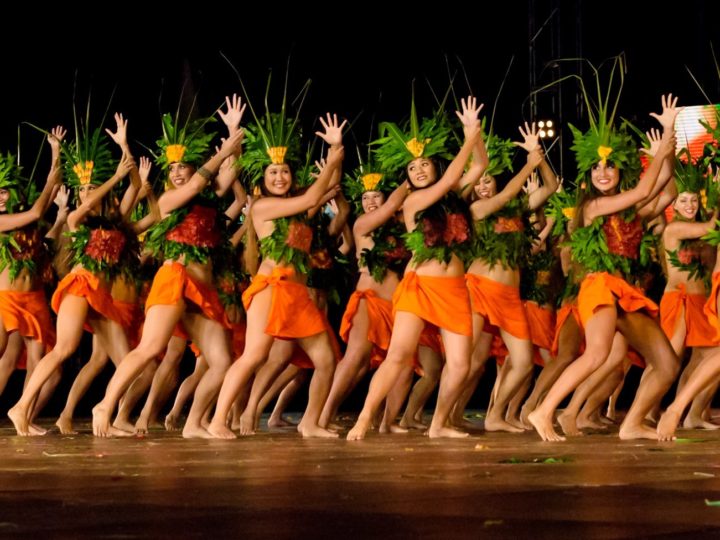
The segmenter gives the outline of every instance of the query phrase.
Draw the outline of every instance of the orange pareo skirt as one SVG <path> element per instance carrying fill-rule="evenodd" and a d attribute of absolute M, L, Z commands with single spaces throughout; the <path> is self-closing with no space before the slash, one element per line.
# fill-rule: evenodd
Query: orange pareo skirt
<path fill-rule="evenodd" d="M 622 279 L 605 272 L 588 274 L 582 282 L 578 296 L 578 305 L 582 326 L 586 327 L 589 320 L 598 308 L 606 306 L 618 306 L 626 312 L 644 311 L 652 317 L 657 317 L 659 310 L 658 306 L 644 295 L 640 289 L 632 286 Z"/>
<path fill-rule="evenodd" d="M 123 325 L 123 315 L 117 307 L 108 288 L 104 286 L 98 277 L 84 269 L 79 269 L 68 274 L 59 283 L 51 299 L 51 307 L 57 314 L 63 299 L 67 294 L 84 298 L 92 309 L 103 317 Z M 92 327 L 85 321 L 84 329 L 92 333 Z"/>
<path fill-rule="evenodd" d="M 40 290 L 24 292 L 3 290 L 0 293 L 0 316 L 7 334 L 17 330 L 21 336 L 31 338 L 45 345 L 48 350 L 55 345 L 56 337 L 55 329 L 53 325 L 44 291 Z"/>
<path fill-rule="evenodd" d="M 687 294 L 685 286 L 681 285 L 677 291 L 668 291 L 664 293 L 660 303 L 661 326 L 668 339 L 672 338 L 683 314 L 686 328 L 685 345 L 689 347 L 712 347 L 720 345 L 715 329 L 710 323 L 707 316 L 704 312 L 704 307 L 708 299 L 703 294 Z"/>

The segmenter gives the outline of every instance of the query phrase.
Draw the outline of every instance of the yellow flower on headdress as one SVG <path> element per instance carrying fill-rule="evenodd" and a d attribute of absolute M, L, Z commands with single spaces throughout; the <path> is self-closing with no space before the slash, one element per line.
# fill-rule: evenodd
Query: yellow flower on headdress
<path fill-rule="evenodd" d="M 422 156 L 425 146 L 432 140 L 429 138 L 425 139 L 424 142 L 420 142 L 414 137 L 405 144 L 409 152 L 416 158 Z"/>
<path fill-rule="evenodd" d="M 601 160 L 600 160 L 603 165 L 605 165 L 607 160 L 607 159 L 613 151 L 612 147 L 602 146 L 602 145 L 598 147 L 597 152 Z"/>
<path fill-rule="evenodd" d="M 168 163 L 182 162 L 184 156 L 186 151 L 186 146 L 181 144 L 171 144 L 166 147 L 166 154 Z"/>
<path fill-rule="evenodd" d="M 700 194 L 701 203 L 703 208 L 707 208 L 708 198 L 706 189 L 701 189 Z"/>
<path fill-rule="evenodd" d="M 570 207 L 566 208 L 563 208 L 562 211 L 563 215 L 570 220 L 574 219 L 575 215 L 575 207 Z"/>
<path fill-rule="evenodd" d="M 84 164 L 80 162 L 73 166 L 73 170 L 77 176 L 79 180 L 80 185 L 85 185 L 90 183 L 94 166 L 93 161 L 85 161 Z"/>
<path fill-rule="evenodd" d="M 362 176 L 361 178 L 363 185 L 365 191 L 375 191 L 378 184 L 382 178 L 383 175 L 380 173 L 369 173 Z"/>
<path fill-rule="evenodd" d="M 285 163 L 285 156 L 288 150 L 288 146 L 279 146 L 277 147 L 271 147 L 267 148 L 267 152 L 271 160 L 272 164 L 280 164 Z"/>

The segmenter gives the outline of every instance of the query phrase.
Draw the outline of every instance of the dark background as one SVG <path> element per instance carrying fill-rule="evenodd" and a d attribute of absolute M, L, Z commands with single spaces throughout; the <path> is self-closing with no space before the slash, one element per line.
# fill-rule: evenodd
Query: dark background
<path fill-rule="evenodd" d="M 182 85 L 189 84 L 186 96 L 197 94 L 199 112 L 209 114 L 221 104 L 225 95 L 240 91 L 237 77 L 219 52 L 224 52 L 239 71 L 256 107 L 261 108 L 268 70 L 274 70 L 272 104 L 279 101 L 287 58 L 291 55 L 289 93 L 294 94 L 308 77 L 313 81 L 303 112 L 307 132 L 313 130 L 316 116 L 329 110 L 356 121 L 353 133 L 360 142 L 369 140 L 372 118 L 400 121 L 409 111 L 411 81 L 415 80 L 416 98 L 421 116 L 434 104 L 427 82 L 440 94 L 448 85 L 447 59 L 456 71 L 459 57 L 466 69 L 455 78 L 457 95 L 467 94 L 466 78 L 489 114 L 511 58 L 513 63 L 497 105 L 494 131 L 506 137 L 516 137 L 518 123 L 532 119 L 530 91 L 568 74 L 581 72 L 580 64 L 554 62 L 557 58 L 581 56 L 597 64 L 624 51 L 628 69 L 619 112 L 644 129 L 653 125 L 647 113 L 660 110 L 660 95 L 669 91 L 680 96 L 682 104 L 700 104 L 706 101 L 685 68 L 691 69 L 713 101 L 720 102 L 720 80 L 711 53 L 711 42 L 720 49 L 720 2 L 691 0 L 661 8 L 655 2 L 523 1 L 479 2 L 469 8 L 441 2 L 420 13 L 417 4 L 360 3 L 311 4 L 290 8 L 268 3 L 234 3 L 224 8 L 206 2 L 192 10 L 179 10 L 177 4 L 149 5 L 109 4 L 81 11 L 71 4 L 41 9 L 34 5 L 18 5 L 15 19 L 6 18 L 0 31 L 2 62 L 0 151 L 15 151 L 20 122 L 30 122 L 47 129 L 58 123 L 73 126 L 73 94 L 79 110 L 83 110 L 90 92 L 93 118 L 99 121 L 115 89 L 109 112 L 122 111 L 129 119 L 132 142 L 152 145 L 160 132 L 159 114 L 176 110 Z M 551 118 L 584 126 L 575 83 L 568 82 L 538 96 L 536 119 Z M 23 163 L 29 167 L 41 144 L 39 135 L 26 127 L 21 128 Z M 565 141 L 549 154 L 554 166 L 571 179 L 575 174 Z M 0 400 L 0 408 L 17 397 L 18 385 L 11 385 Z"/>

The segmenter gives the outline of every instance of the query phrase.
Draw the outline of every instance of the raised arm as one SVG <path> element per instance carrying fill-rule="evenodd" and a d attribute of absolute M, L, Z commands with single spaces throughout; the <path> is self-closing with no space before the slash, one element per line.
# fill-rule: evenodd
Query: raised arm
<path fill-rule="evenodd" d="M 100 202 L 129 172 L 134 165 L 134 159 L 124 154 L 113 176 L 90 194 L 87 200 L 74 210 L 68 217 L 67 223 L 70 230 L 74 231 L 90 212 L 94 206 Z"/>
<path fill-rule="evenodd" d="M 167 190 L 160 198 L 158 202 L 161 214 L 163 218 L 176 209 L 182 207 L 186 204 L 194 197 L 203 191 L 209 182 L 215 175 L 218 171 L 223 161 L 229 156 L 239 151 L 244 135 L 243 129 L 240 129 L 224 140 L 219 151 L 202 166 L 198 168 L 187 183 L 174 189 Z"/>
<path fill-rule="evenodd" d="M 67 221 L 67 218 L 69 214 L 69 204 L 68 206 L 70 191 L 64 186 L 61 185 L 53 201 L 57 208 L 56 218 L 50 230 L 46 233 L 45 237 L 57 244 L 61 233 Z"/>
<path fill-rule="evenodd" d="M 353 227 L 353 233 L 359 237 L 366 236 L 373 232 L 377 228 L 391 219 L 400 208 L 408 195 L 410 188 L 409 182 L 405 181 L 393 191 L 384 203 L 378 208 L 371 212 L 363 214 L 357 218 Z"/>
<path fill-rule="evenodd" d="M 544 184 L 536 190 L 529 194 L 528 201 L 528 205 L 529 209 L 534 210 L 541 207 L 558 188 L 558 179 L 545 158 L 539 164 L 540 175 Z"/>
<path fill-rule="evenodd" d="M 324 120 L 321 116 L 319 120 L 325 131 L 314 132 L 320 137 L 333 148 L 337 148 L 342 146 L 342 131 L 347 123 L 347 119 L 340 123 L 336 114 L 327 113 Z M 342 168 L 340 163 L 333 175 L 329 180 L 328 187 L 329 188 L 339 185 L 342 174 Z"/>
<path fill-rule="evenodd" d="M 464 144 L 441 178 L 432 185 L 424 189 L 413 192 L 407 198 L 404 205 L 404 212 L 406 225 L 410 224 L 408 230 L 414 229 L 415 222 L 414 217 L 416 213 L 427 208 L 439 200 L 457 185 L 462 175 L 465 166 L 480 135 L 480 124 L 477 120 L 466 132 L 466 136 Z"/>
<path fill-rule="evenodd" d="M 140 158 L 140 165 L 138 168 L 139 175 L 142 183 L 141 191 L 147 200 L 149 212 L 131 226 L 136 234 L 140 234 L 148 229 L 160 220 L 160 212 L 156 196 L 149 181 L 149 174 L 152 166 L 149 158 L 144 156 Z"/>
<path fill-rule="evenodd" d="M 481 135 L 472 151 L 472 158 L 471 165 L 460 180 L 458 190 L 461 196 L 465 197 L 469 196 L 472 190 L 471 188 L 486 170 L 489 164 L 489 158 L 481 132 Z M 464 132 L 476 122 L 484 105 L 482 104 L 477 105 L 477 98 L 470 96 L 466 99 L 461 99 L 461 105 L 462 111 L 456 111 L 457 116 L 461 122 Z"/>
<path fill-rule="evenodd" d="M 528 125 L 526 121 L 525 125 L 518 128 L 520 133 L 523 137 L 523 141 L 513 143 L 517 146 L 523 149 L 527 152 L 527 161 L 525 165 L 508 183 L 502 191 L 490 198 L 484 199 L 480 199 L 472 203 L 471 208 L 471 213 L 474 220 L 481 220 L 496 212 L 502 208 L 518 195 L 524 184 L 534 170 L 544 159 L 539 143 L 537 131 L 535 124 Z"/>
<path fill-rule="evenodd" d="M 124 194 L 120 204 L 119 210 L 122 217 L 128 216 L 136 203 L 142 183 L 138 173 L 137 167 L 134 165 L 130 172 L 130 183 Z M 121 113 L 115 113 L 114 117 L 116 124 L 116 131 L 114 132 L 108 129 L 105 130 L 110 137 L 121 149 L 123 156 L 132 156 L 127 139 L 127 128 L 128 122 Z"/>
<path fill-rule="evenodd" d="M 283 217 L 296 215 L 307 211 L 313 207 L 318 205 L 328 190 L 328 184 L 333 175 L 335 168 L 341 165 L 344 155 L 343 146 L 330 146 L 326 166 L 320 173 L 314 183 L 303 193 L 295 197 L 280 199 L 276 197 L 264 197 L 254 203 L 252 210 L 252 218 L 255 224 Z"/>
<path fill-rule="evenodd" d="M 332 205 L 335 212 L 335 214 L 328 226 L 328 234 L 332 237 L 336 237 L 341 234 L 347 223 L 350 215 L 350 205 L 341 190 L 328 204 Z"/>
<path fill-rule="evenodd" d="M 651 115 L 660 121 L 664 128 L 660 143 L 655 157 L 634 188 L 611 196 L 597 197 L 585 206 L 583 219 L 586 225 L 596 217 L 611 214 L 622 211 L 633 206 L 640 208 L 649 201 L 654 191 L 664 159 L 673 159 L 676 141 L 673 126 L 674 119 L 678 111 L 675 106 L 678 98 L 673 98 L 671 94 L 662 97 L 663 112 L 660 116 L 652 112 Z"/>

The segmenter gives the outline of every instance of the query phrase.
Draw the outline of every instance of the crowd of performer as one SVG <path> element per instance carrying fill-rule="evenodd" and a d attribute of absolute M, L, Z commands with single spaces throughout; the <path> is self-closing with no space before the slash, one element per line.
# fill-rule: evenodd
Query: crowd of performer
<path fill-rule="evenodd" d="M 128 141 L 128 120 L 116 113 L 113 129 L 80 123 L 70 135 L 61 125 L 46 131 L 52 166 L 42 187 L 24 178 L 13 153 L 0 157 L 0 393 L 15 369 L 27 369 L 22 395 L 7 413 L 18 435 L 45 435 L 37 419 L 61 380 L 63 363 L 77 352 L 84 332 L 92 333 L 92 353 L 78 373 L 56 425 L 62 434 L 72 434 L 75 407 L 110 359 L 116 368 L 101 401 L 93 407 L 92 431 L 98 437 L 145 434 L 177 390 L 164 426 L 189 438 L 229 438 L 256 433 L 263 410 L 276 399 L 268 426 L 287 425 L 281 413 L 309 379 L 308 403 L 296 430 L 304 437 L 363 439 L 372 428 L 388 434 L 420 429 L 432 438 L 461 438 L 474 426 L 464 415 L 491 358 L 497 363 L 497 374 L 484 422 L 485 431 L 521 432 L 534 429 L 543 440 L 556 441 L 613 424 L 618 395 L 632 363 L 644 369 L 631 406 L 619 426 L 619 438 L 673 440 L 677 427 L 715 429 L 709 410 L 720 379 L 720 258 L 716 258 L 720 130 L 711 123 L 702 156 L 678 149 L 674 123 L 680 110 L 676 96 L 661 96 L 661 112 L 650 114 L 659 124 L 644 135 L 617 117 L 615 96 L 599 92 L 588 104 L 586 131 L 571 126 L 578 177 L 562 183 L 547 160 L 536 123 L 524 123 L 515 142 L 502 138 L 480 118 L 483 107 L 472 95 L 459 101 L 456 112 L 442 106 L 420 118 L 414 104 L 402 122 L 380 122 L 376 139 L 358 148 L 347 147 L 347 124 L 332 113 L 321 118 L 315 137 L 302 136 L 298 114 L 284 104 L 262 111 L 233 94 L 217 113 L 226 133 L 212 133 L 213 119 L 163 116 L 157 147 L 141 158 Z M 370 385 L 355 425 L 345 435 L 337 416 L 350 392 L 372 371 Z M 180 364 L 189 346 L 196 358 L 194 372 L 179 385 Z M 663 412 L 660 403 L 677 380 L 675 399 Z M 53 224 L 42 219 L 55 203 Z M 146 401 L 136 421 L 132 414 L 144 397 Z M 357 154 L 355 170 L 342 167 Z M 423 410 L 434 410 L 426 423 Z"/>

